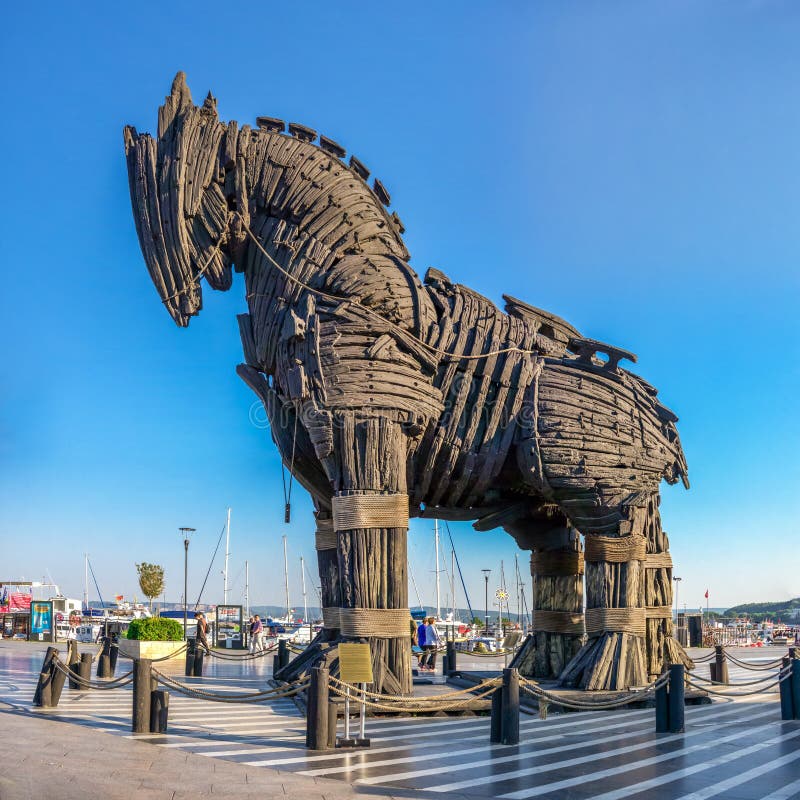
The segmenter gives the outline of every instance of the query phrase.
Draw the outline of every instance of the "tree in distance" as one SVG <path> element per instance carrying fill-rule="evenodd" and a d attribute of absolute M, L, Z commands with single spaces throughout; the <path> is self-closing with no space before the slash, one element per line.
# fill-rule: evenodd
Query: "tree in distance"
<path fill-rule="evenodd" d="M 136 565 L 140 589 L 145 596 L 149 598 L 150 610 L 152 614 L 152 602 L 153 598 L 158 596 L 162 593 L 164 585 L 164 570 L 162 566 L 144 562 Z"/>

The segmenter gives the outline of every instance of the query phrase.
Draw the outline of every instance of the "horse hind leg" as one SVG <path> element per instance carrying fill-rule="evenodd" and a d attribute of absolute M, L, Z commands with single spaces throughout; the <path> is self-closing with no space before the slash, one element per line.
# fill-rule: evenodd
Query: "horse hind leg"
<path fill-rule="evenodd" d="M 530 637 L 515 658 L 513 664 L 524 676 L 539 679 L 555 679 L 581 647 L 583 636 L 583 556 L 579 533 L 570 528 L 566 517 L 558 515 L 554 517 L 527 516 L 504 526 L 521 548 L 531 550 L 531 572 L 533 580 L 533 617 L 534 635 Z"/>
<path fill-rule="evenodd" d="M 657 678 L 667 665 L 681 663 L 688 668 L 694 666 L 692 661 L 674 636 L 672 613 L 673 591 L 673 573 L 668 536 L 662 529 L 659 508 L 659 495 L 654 495 L 649 500 L 646 508 L 639 511 L 645 515 L 643 524 L 647 545 L 644 576 L 644 591 L 647 625 L 646 646 L 649 680 Z"/>
<path fill-rule="evenodd" d="M 666 663 L 692 664 L 672 636 L 671 605 L 672 591 L 667 540 L 661 529 L 658 511 L 658 495 L 653 494 L 642 505 L 622 507 L 623 518 L 614 535 L 586 534 L 586 582 L 587 604 L 586 619 L 587 643 L 564 670 L 560 678 L 562 684 L 590 690 L 624 689 L 644 684 L 661 673 Z"/>

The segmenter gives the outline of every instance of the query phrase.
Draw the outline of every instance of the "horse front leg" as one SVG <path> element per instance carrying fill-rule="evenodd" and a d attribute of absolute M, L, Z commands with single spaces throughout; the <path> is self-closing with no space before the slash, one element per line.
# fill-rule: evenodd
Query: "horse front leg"
<path fill-rule="evenodd" d="M 338 469 L 332 504 L 333 529 L 336 533 L 340 595 L 339 627 L 341 641 L 366 641 L 370 644 L 375 691 L 407 695 L 412 689 L 407 576 L 407 535 L 409 511 L 406 478 L 406 436 L 399 420 L 393 419 L 389 411 L 386 416 L 365 416 L 352 411 L 337 411 L 334 415 L 334 434 L 333 455 Z"/>

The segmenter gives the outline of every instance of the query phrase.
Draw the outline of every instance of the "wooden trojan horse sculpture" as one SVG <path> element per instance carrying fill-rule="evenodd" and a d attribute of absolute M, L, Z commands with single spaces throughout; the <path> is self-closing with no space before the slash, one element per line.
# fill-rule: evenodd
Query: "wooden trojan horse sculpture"
<path fill-rule="evenodd" d="M 563 684 L 597 689 L 635 686 L 660 673 L 665 663 L 686 658 L 671 633 L 671 560 L 658 512 L 660 482 L 686 481 L 687 470 L 672 413 L 658 402 L 655 389 L 618 365 L 634 355 L 586 338 L 562 319 L 507 296 L 504 314 L 487 299 L 431 268 L 422 283 L 409 265 L 399 216 L 386 210 L 390 196 L 379 180 L 368 186 L 368 168 L 333 141 L 302 125 L 259 116 L 254 127 L 219 121 L 213 96 L 195 107 L 181 72 L 159 112 L 157 138 L 124 129 L 133 208 L 142 252 L 162 301 L 179 327 L 202 309 L 201 278 L 218 291 L 232 287 L 232 267 L 243 273 L 249 312 L 238 317 L 246 363 L 237 370 L 264 403 L 281 457 L 314 499 L 325 630 L 284 672 L 283 677 L 297 676 L 324 653 L 334 667 L 336 642 L 364 638 L 370 642 L 377 690 L 403 694 L 411 689 L 406 547 L 409 515 L 473 521 L 479 531 L 503 526 L 530 555 L 535 585 L 535 637 L 517 660 L 525 675 L 560 676 Z M 583 613 L 583 571 L 588 609 Z"/>

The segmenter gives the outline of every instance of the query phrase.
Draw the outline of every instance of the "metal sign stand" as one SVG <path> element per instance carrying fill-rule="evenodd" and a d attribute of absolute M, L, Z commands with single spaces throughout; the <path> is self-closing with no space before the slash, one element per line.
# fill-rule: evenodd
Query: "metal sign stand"
<path fill-rule="evenodd" d="M 366 684 L 372 682 L 372 674 L 369 647 L 365 644 L 343 644 L 339 646 L 340 662 L 340 675 L 345 682 L 357 682 L 360 688 L 360 698 L 356 698 L 359 702 L 359 737 L 351 737 L 350 728 L 350 709 L 351 699 L 350 686 L 346 685 L 344 699 L 344 737 L 337 737 L 335 744 L 336 748 L 370 747 L 370 740 L 365 736 L 366 714 Z"/>

